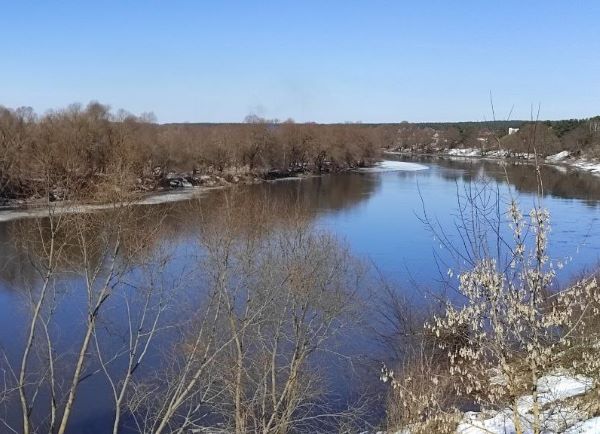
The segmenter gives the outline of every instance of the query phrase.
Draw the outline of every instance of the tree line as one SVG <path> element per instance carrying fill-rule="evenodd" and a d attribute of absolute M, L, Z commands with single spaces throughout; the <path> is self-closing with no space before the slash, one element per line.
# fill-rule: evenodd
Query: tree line
<path fill-rule="evenodd" d="M 243 124 L 157 124 L 152 114 L 136 116 L 122 110 L 114 112 L 107 106 L 93 102 L 85 106 L 74 104 L 64 109 L 50 111 L 42 115 L 36 114 L 30 107 L 11 109 L 0 107 L 0 198 L 11 199 L 40 197 L 62 198 L 75 190 L 88 198 L 107 190 L 107 185 L 122 190 L 133 191 L 146 184 L 156 185 L 158 180 L 172 172 L 213 173 L 251 173 L 261 176 L 268 172 L 330 172 L 369 164 L 377 158 L 380 149 L 388 144 L 391 128 L 384 126 L 299 124 L 291 120 L 282 122 L 249 116 Z"/>
<path fill-rule="evenodd" d="M 491 151 L 502 150 L 512 153 L 537 153 L 546 156 L 566 150 L 575 155 L 583 155 L 596 158 L 600 155 L 600 116 L 587 119 L 576 119 L 552 121 L 503 121 L 481 122 L 437 123 L 414 124 L 401 122 L 397 127 L 393 148 L 418 152 L 436 152 L 444 149 L 471 148 L 480 150 L 484 153 Z"/>
<path fill-rule="evenodd" d="M 227 181 L 236 180 L 243 174 L 253 179 L 309 172 L 316 173 L 332 172 L 371 164 L 379 158 L 382 149 L 396 149 L 427 153 L 454 148 L 475 148 L 485 152 L 502 149 L 514 153 L 532 153 L 534 145 L 538 154 L 549 155 L 565 150 L 591 157 L 600 156 L 600 117 L 578 120 L 533 122 L 519 121 L 440 123 L 417 124 L 404 122 L 396 124 L 323 124 L 270 120 L 251 115 L 241 123 L 215 124 L 158 124 L 154 116 L 148 113 L 137 116 L 123 110 L 114 111 L 98 102 L 92 102 L 85 106 L 75 104 L 39 115 L 30 106 L 13 109 L 0 107 L 0 201 L 37 198 L 61 199 L 70 198 L 104 198 L 109 193 L 145 191 L 169 186 L 168 178 L 172 173 L 187 174 L 200 185 L 204 175 L 220 176 Z M 515 134 L 509 134 L 509 128 L 519 129 Z"/>

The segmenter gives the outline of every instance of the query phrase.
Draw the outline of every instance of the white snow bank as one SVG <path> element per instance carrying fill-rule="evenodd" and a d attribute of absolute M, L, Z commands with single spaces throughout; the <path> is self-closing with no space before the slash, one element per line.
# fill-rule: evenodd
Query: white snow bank
<path fill-rule="evenodd" d="M 543 433 L 550 434 L 567 432 L 571 434 L 578 433 L 582 434 L 597 433 L 600 426 L 600 418 L 592 419 L 585 421 L 586 414 L 563 401 L 569 398 L 582 395 L 589 391 L 593 386 L 593 380 L 582 376 L 573 376 L 562 373 L 555 373 L 539 378 L 539 404 L 543 408 L 541 414 Z M 460 434 L 512 434 L 516 433 L 513 410 L 506 408 L 499 411 L 470 412 L 466 413 L 456 431 Z M 533 418 L 532 414 L 533 406 L 533 399 L 531 395 L 527 395 L 520 398 L 517 405 L 519 416 L 524 433 L 528 434 L 533 432 L 532 426 Z"/>
<path fill-rule="evenodd" d="M 539 398 L 541 403 L 544 404 L 558 401 L 575 396 L 581 395 L 589 391 L 593 386 L 593 381 L 587 377 L 581 376 L 572 376 L 556 373 L 542 377 L 539 381 Z"/>
<path fill-rule="evenodd" d="M 564 150 L 556 154 L 546 157 L 545 162 L 551 164 L 555 163 L 559 163 L 582 170 L 590 172 L 596 175 L 600 175 L 600 162 L 597 160 L 589 160 L 585 157 L 577 158 L 573 158 L 568 151 Z"/>
<path fill-rule="evenodd" d="M 474 157 L 481 156 L 481 151 L 478 149 L 471 148 L 467 148 L 461 149 L 457 148 L 455 149 L 449 149 L 447 153 L 448 155 Z"/>
<path fill-rule="evenodd" d="M 489 151 L 490 152 L 486 153 L 486 157 L 499 158 L 506 158 L 510 156 L 510 152 L 506 150 L 500 149 L 499 150 Z"/>
<path fill-rule="evenodd" d="M 191 199 L 200 195 L 211 189 L 216 189 L 221 187 L 189 187 L 182 191 L 154 194 L 148 196 L 140 200 L 135 203 L 137 205 L 152 205 L 164 203 L 174 202 Z"/>
<path fill-rule="evenodd" d="M 596 417 L 576 424 L 570 428 L 566 430 L 564 434 L 591 434 L 600 433 L 600 417 Z"/>
<path fill-rule="evenodd" d="M 533 160 L 535 156 L 529 153 L 512 153 L 508 151 L 503 149 L 489 150 L 484 153 L 481 149 L 473 148 L 457 148 L 453 149 L 449 149 L 445 151 L 445 155 L 453 156 L 466 157 L 473 157 L 496 158 L 502 159 L 505 158 Z"/>
<path fill-rule="evenodd" d="M 192 199 L 199 196 L 212 188 L 192 188 L 177 192 L 152 194 L 132 203 L 135 205 L 153 205 Z M 48 208 L 41 206 L 27 209 L 11 209 L 0 211 L 0 222 L 4 222 L 27 218 L 42 218 L 48 216 Z M 92 212 L 105 210 L 113 208 L 113 204 L 70 204 L 57 202 L 53 211 L 56 215 L 63 214 L 74 214 Z M 212 187 L 216 189 L 221 187 Z"/>
<path fill-rule="evenodd" d="M 565 150 L 553 155 L 546 157 L 546 161 L 549 162 L 558 162 L 563 160 L 569 157 L 570 153 L 569 152 Z"/>
<path fill-rule="evenodd" d="M 429 169 L 429 167 L 427 166 L 415 163 L 390 160 L 386 160 L 379 162 L 373 167 L 360 169 L 360 171 L 365 172 L 379 172 L 402 171 L 416 171 Z"/>

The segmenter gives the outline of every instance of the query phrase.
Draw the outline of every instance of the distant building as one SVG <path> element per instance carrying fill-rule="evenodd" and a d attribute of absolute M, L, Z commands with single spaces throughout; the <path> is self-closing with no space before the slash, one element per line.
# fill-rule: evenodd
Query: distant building
<path fill-rule="evenodd" d="M 517 133 L 519 130 L 519 128 L 509 128 L 508 130 L 508 134 L 511 135 Z"/>

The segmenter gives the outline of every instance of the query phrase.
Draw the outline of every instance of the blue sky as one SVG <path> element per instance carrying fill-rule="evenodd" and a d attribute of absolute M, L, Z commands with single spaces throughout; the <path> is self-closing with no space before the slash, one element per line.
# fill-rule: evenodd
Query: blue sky
<path fill-rule="evenodd" d="M 72 103 L 94 100 L 137 113 L 153 111 L 160 122 L 187 121 L 241 121 L 249 112 L 272 118 L 327 122 L 359 121 L 370 122 L 490 120 L 489 92 L 493 94 L 498 118 L 505 118 L 514 104 L 513 118 L 529 118 L 532 105 L 541 104 L 541 118 L 549 119 L 600 115 L 600 2 L 596 1 L 338 1 L 122 1 L 1 1 L 0 6 L 0 104 L 11 107 L 30 105 L 40 112 Z"/>

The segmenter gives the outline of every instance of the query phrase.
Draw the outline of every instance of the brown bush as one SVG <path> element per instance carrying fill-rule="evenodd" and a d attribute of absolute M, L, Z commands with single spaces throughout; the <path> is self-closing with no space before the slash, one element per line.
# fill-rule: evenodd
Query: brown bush
<path fill-rule="evenodd" d="M 155 124 L 151 115 L 137 117 L 122 111 L 113 114 L 107 106 L 93 102 L 84 107 L 78 104 L 37 117 L 31 108 L 0 109 L 0 198 L 8 199 L 47 196 L 53 199 L 78 196 L 96 196 L 99 186 L 105 187 L 107 180 L 114 180 L 120 190 L 133 190 L 143 179 L 164 175 L 170 172 L 220 172 L 238 170 L 260 174 L 275 170 L 283 172 L 313 171 L 317 172 L 337 170 L 368 164 L 378 157 L 379 148 L 390 145 L 386 141 L 391 139 L 390 129 L 379 126 L 297 124 L 290 120 L 283 123 L 253 117 L 245 124 Z"/>

